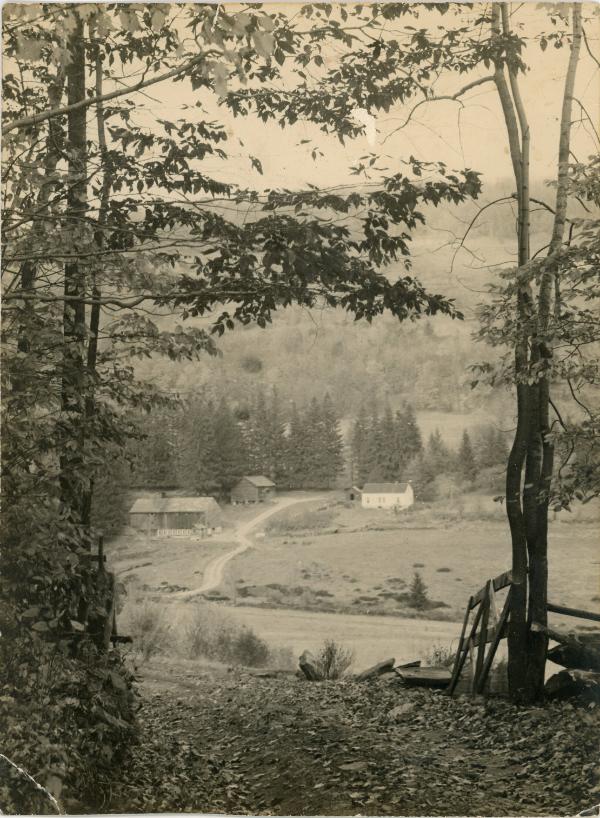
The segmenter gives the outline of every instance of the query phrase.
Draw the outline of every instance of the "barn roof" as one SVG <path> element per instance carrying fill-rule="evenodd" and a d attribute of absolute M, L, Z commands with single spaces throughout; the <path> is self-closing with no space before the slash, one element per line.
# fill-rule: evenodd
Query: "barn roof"
<path fill-rule="evenodd" d="M 130 509 L 130 513 L 153 513 L 176 512 L 196 512 L 219 511 L 220 509 L 214 498 L 193 496 L 188 497 L 182 496 L 165 497 L 157 496 L 155 497 L 143 497 L 136 500 Z"/>
<path fill-rule="evenodd" d="M 250 482 L 257 487 L 275 487 L 275 483 L 263 475 L 245 475 L 243 479 L 245 479 Z"/>
<path fill-rule="evenodd" d="M 409 483 L 406 482 L 402 483 L 366 483 L 362 490 L 362 493 L 393 494 L 403 493 L 407 490 Z"/>

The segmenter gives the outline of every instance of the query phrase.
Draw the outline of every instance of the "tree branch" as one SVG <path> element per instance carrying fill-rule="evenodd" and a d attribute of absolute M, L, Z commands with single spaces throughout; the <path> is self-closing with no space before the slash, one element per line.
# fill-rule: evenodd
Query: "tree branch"
<path fill-rule="evenodd" d="M 447 100 L 452 101 L 458 101 L 461 96 L 473 88 L 483 84 L 494 80 L 494 76 L 490 75 L 473 81 L 464 86 L 454 94 L 450 95 L 443 95 L 431 97 L 421 100 L 412 108 L 404 122 L 399 126 L 393 130 L 383 139 L 382 144 L 384 143 L 394 134 L 405 127 L 410 121 L 417 108 L 427 103 L 431 102 Z"/>
<path fill-rule="evenodd" d="M 107 93 L 100 96 L 93 96 L 79 101 L 75 103 L 14 120 L 2 128 L 2 136 L 14 130 L 29 127 L 55 117 L 62 116 L 78 109 L 101 103 L 139 91 L 150 86 L 183 74 L 207 58 L 205 53 L 190 60 L 178 67 L 157 76 L 141 81 L 134 85 Z"/>

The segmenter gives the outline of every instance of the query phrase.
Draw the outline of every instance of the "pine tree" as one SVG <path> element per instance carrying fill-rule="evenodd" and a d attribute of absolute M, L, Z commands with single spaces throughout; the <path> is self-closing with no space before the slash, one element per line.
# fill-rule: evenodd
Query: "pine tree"
<path fill-rule="evenodd" d="M 211 401 L 196 399 L 185 406 L 179 432 L 180 443 L 179 448 L 180 453 L 178 474 L 179 478 L 179 483 L 189 491 L 201 494 L 208 494 L 216 488 L 216 475 L 211 465 L 210 455 L 213 441 L 214 405 Z"/>
<path fill-rule="evenodd" d="M 462 439 L 457 458 L 457 466 L 458 472 L 462 479 L 468 482 L 473 482 L 477 475 L 478 471 L 475 457 L 468 432 L 464 430 Z"/>
<path fill-rule="evenodd" d="M 400 457 L 401 471 L 404 472 L 407 464 L 419 456 L 423 450 L 423 446 L 421 434 L 417 421 L 414 409 L 411 404 L 404 404 L 403 409 L 396 414 L 396 421 L 398 442 L 398 446 Z"/>
<path fill-rule="evenodd" d="M 381 478 L 386 481 L 395 481 L 400 479 L 401 473 L 400 453 L 397 426 L 391 408 L 388 403 L 385 408 L 383 416 L 380 421 L 379 427 L 377 455 Z"/>
<path fill-rule="evenodd" d="M 368 476 L 367 467 L 368 441 L 368 416 L 365 407 L 361 404 L 360 408 L 354 423 L 351 440 L 351 461 L 352 483 L 356 485 L 363 486 L 366 481 Z"/>
<path fill-rule="evenodd" d="M 329 488 L 333 486 L 338 475 L 344 467 L 344 444 L 338 417 L 329 394 L 327 393 L 322 402 L 320 409 L 320 421 L 319 426 L 320 438 L 320 463 L 319 478 L 322 487 Z"/>
<path fill-rule="evenodd" d="M 295 403 L 292 403 L 291 412 L 286 435 L 283 444 L 283 469 L 285 474 L 284 481 L 287 488 L 298 488 L 302 487 L 306 469 L 304 441 L 304 427 L 302 418 Z"/>
<path fill-rule="evenodd" d="M 427 587 L 419 571 L 415 571 L 413 579 L 409 590 L 410 598 L 409 602 L 410 606 L 419 610 L 425 609 L 429 600 L 428 598 Z"/>
<path fill-rule="evenodd" d="M 212 441 L 208 456 L 208 461 L 211 474 L 214 475 L 214 481 L 217 491 L 221 497 L 226 497 L 232 488 L 248 469 L 248 460 L 243 436 L 240 424 L 236 420 L 223 397 L 216 408 L 212 425 Z"/>

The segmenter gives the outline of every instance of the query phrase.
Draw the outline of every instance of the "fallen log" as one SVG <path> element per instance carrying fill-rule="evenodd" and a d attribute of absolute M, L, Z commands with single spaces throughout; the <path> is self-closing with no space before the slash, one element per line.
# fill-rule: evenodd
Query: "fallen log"
<path fill-rule="evenodd" d="M 357 674 L 356 679 L 359 681 L 364 681 L 378 676 L 384 673 L 391 672 L 394 670 L 395 658 L 391 658 L 383 661 Z"/>
<path fill-rule="evenodd" d="M 576 670 L 563 670 L 548 679 L 545 685 L 545 690 L 547 697 L 555 699 L 564 699 L 576 697 L 595 702 L 600 701 L 600 674 L 592 671 Z"/>
<path fill-rule="evenodd" d="M 414 667 L 412 668 L 403 668 L 395 670 L 405 684 L 409 686 L 415 686 L 435 688 L 446 688 L 450 683 L 452 676 L 451 672 L 445 668 L 429 667 Z"/>

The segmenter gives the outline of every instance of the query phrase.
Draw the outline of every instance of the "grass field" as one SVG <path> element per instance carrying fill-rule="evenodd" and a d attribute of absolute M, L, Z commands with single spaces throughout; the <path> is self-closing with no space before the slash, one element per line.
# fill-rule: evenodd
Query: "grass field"
<path fill-rule="evenodd" d="M 165 593 L 182 590 L 188 590 L 201 584 L 205 566 L 214 558 L 233 549 L 235 545 L 225 530 L 222 538 L 210 537 L 199 541 L 182 538 L 154 538 L 129 531 L 111 541 L 106 547 L 108 568 L 116 573 L 119 580 L 129 589 L 136 592 Z"/>
<path fill-rule="evenodd" d="M 264 604 L 318 610 L 416 615 L 405 598 L 415 571 L 419 571 L 427 587 L 430 600 L 444 604 L 427 611 L 427 616 L 454 619 L 461 618 L 468 597 L 482 586 L 485 580 L 510 568 L 511 551 L 509 535 L 502 508 L 482 498 L 468 498 L 469 502 L 446 512 L 440 506 L 434 513 L 430 508 L 399 516 L 386 512 L 368 511 L 339 504 L 319 513 L 317 508 L 304 512 L 309 525 L 319 521 L 322 527 L 303 532 L 301 526 L 302 516 L 289 514 L 289 533 L 285 534 L 286 520 L 280 520 L 253 548 L 231 563 L 226 590 L 241 604 Z M 598 552 L 598 528 L 596 524 L 554 522 L 551 526 L 549 562 L 550 566 L 549 588 L 551 601 L 593 610 L 600 609 L 600 556 Z"/>

